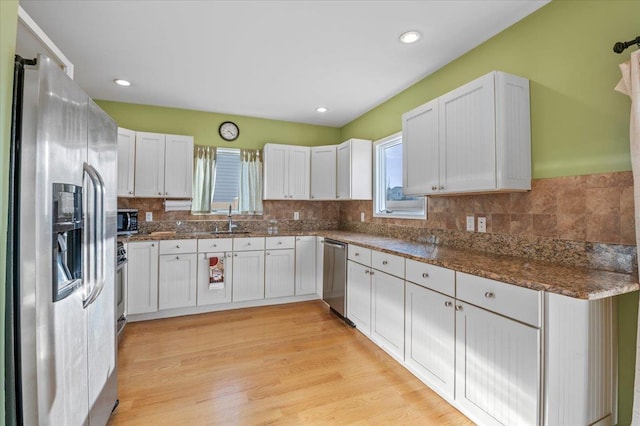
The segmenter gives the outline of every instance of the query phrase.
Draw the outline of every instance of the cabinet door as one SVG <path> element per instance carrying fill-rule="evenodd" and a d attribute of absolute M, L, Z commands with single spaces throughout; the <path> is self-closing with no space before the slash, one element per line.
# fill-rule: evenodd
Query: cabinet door
<path fill-rule="evenodd" d="M 496 188 L 495 108 L 494 74 L 490 73 L 438 98 L 439 104 L 439 127 L 440 187 L 443 192 L 452 192 L 490 190 Z"/>
<path fill-rule="evenodd" d="M 165 166 L 164 193 L 165 197 L 182 198 L 192 198 L 193 169 L 193 154 L 194 144 L 192 136 L 170 135 L 166 135 L 165 148 Z"/>
<path fill-rule="evenodd" d="M 285 297 L 294 295 L 295 281 L 295 249 L 287 249 L 285 250 L 267 250 L 265 260 L 265 298 Z"/>
<path fill-rule="evenodd" d="M 285 145 L 271 144 L 264 145 L 264 190 L 263 197 L 265 200 L 270 199 L 283 200 L 288 198 L 288 176 L 289 154 L 289 146 Z"/>
<path fill-rule="evenodd" d="M 238 252 L 233 254 L 233 270 L 232 301 L 235 302 L 241 301 L 263 299 L 265 295 L 264 278 L 265 280 L 265 260 L 264 251 L 250 251 Z"/>
<path fill-rule="evenodd" d="M 194 306 L 196 305 L 196 290 L 197 258 L 196 253 L 191 254 L 161 255 L 159 262 L 159 310 L 166 309 Z"/>
<path fill-rule="evenodd" d="M 165 146 L 165 135 L 161 134 L 136 132 L 135 179 L 135 195 L 138 197 L 160 197 L 164 196 Z"/>
<path fill-rule="evenodd" d="M 316 237 L 309 236 L 303 237 L 296 237 L 295 256 L 295 294 L 298 295 L 312 294 L 316 292 Z"/>
<path fill-rule="evenodd" d="M 323 294 L 323 287 L 324 265 L 324 237 L 316 237 L 316 291 L 318 295 L 322 298 Z"/>
<path fill-rule="evenodd" d="M 152 312 L 158 311 L 158 244 L 154 242 L 132 242 L 128 244 L 127 251 L 128 262 L 127 269 L 127 311 L 128 315 Z"/>
<path fill-rule="evenodd" d="M 456 401 L 482 424 L 493 425 L 539 425 L 540 357 L 540 330 L 492 313 L 457 300 L 456 305 Z"/>
<path fill-rule="evenodd" d="M 118 128 L 118 140 L 117 145 L 118 149 L 117 186 L 117 197 L 134 197 L 134 183 L 135 161 L 135 132 L 124 128 Z"/>
<path fill-rule="evenodd" d="M 367 336 L 371 336 L 371 287 L 370 268 L 359 264 L 352 261 L 348 261 L 347 274 L 347 317 L 355 324 L 357 329 Z"/>
<path fill-rule="evenodd" d="M 454 299 L 423 287 L 407 282 L 406 287 L 405 312 L 405 363 L 414 374 L 429 386 L 448 398 L 453 399 L 455 372 L 454 366 L 455 354 L 455 322 Z"/>
<path fill-rule="evenodd" d="M 309 199 L 310 183 L 310 147 L 305 147 L 291 146 L 289 150 L 288 188 L 289 188 L 288 198 L 305 200 Z"/>
<path fill-rule="evenodd" d="M 397 359 L 402 362 L 404 358 L 404 304 L 405 300 L 404 289 L 404 280 L 373 269 L 370 274 L 371 278 L 372 300 L 372 337 L 375 342 Z"/>
<path fill-rule="evenodd" d="M 197 305 L 200 306 L 222 303 L 230 303 L 232 298 L 232 286 L 233 268 L 232 253 L 228 252 L 226 253 L 223 252 L 219 253 L 198 254 L 197 291 Z M 218 262 L 222 261 L 223 282 L 217 283 L 210 283 L 210 258 L 217 257 Z"/>
<path fill-rule="evenodd" d="M 351 199 L 351 145 L 349 141 L 340 144 L 337 148 L 337 199 Z"/>
<path fill-rule="evenodd" d="M 403 193 L 419 195 L 439 192 L 439 165 L 438 98 L 402 115 L 403 132 L 402 136 L 403 160 Z"/>
<path fill-rule="evenodd" d="M 311 147 L 311 187 L 310 198 L 314 200 L 336 200 L 336 145 L 331 146 Z"/>

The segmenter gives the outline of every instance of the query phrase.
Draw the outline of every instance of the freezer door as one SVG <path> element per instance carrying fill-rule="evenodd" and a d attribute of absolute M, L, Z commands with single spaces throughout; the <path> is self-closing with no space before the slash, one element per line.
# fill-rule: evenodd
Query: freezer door
<path fill-rule="evenodd" d="M 114 121 L 93 102 L 89 99 L 88 112 L 88 152 L 87 163 L 99 175 L 102 185 L 102 200 L 95 200 L 93 190 L 87 190 L 88 206 L 86 227 L 91 229 L 97 239 L 94 243 L 97 245 L 94 268 L 102 286 L 101 290 L 93 302 L 87 306 L 88 318 L 88 365 L 89 421 L 91 425 L 102 425 L 106 424 L 116 401 L 117 395 L 116 366 L 116 306 L 115 295 L 117 196 L 117 127 Z M 104 207 L 98 213 L 98 217 L 94 217 L 93 206 Z"/>
<path fill-rule="evenodd" d="M 87 155 L 86 143 L 88 96 L 49 59 L 41 56 L 37 66 L 26 68 L 22 131 L 22 151 L 20 163 L 20 228 L 19 269 L 20 363 L 24 424 L 30 425 L 41 424 L 80 425 L 88 422 L 87 379 L 86 311 L 83 307 L 84 292 L 82 286 L 61 300 L 53 302 L 53 272 L 52 252 L 57 234 L 53 232 L 52 207 L 54 182 L 82 186 L 83 175 L 82 167 Z"/>

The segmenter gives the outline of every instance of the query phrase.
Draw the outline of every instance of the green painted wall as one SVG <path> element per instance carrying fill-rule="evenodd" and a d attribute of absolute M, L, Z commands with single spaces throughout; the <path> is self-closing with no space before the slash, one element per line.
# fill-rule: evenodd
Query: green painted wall
<path fill-rule="evenodd" d="M 369 138 L 375 140 L 401 130 L 401 114 L 495 69 L 530 78 L 533 176 L 537 178 L 630 170 L 629 141 L 629 98 L 612 90 L 620 78 L 618 63 L 628 58 L 628 53 L 617 55 L 612 50 L 613 42 L 632 39 L 640 33 L 640 1 L 568 1 L 556 0 L 384 103 L 343 127 L 341 139 L 345 140 L 351 137 Z"/>
<path fill-rule="evenodd" d="M 619 63 L 629 57 L 628 51 L 621 55 L 612 52 L 613 42 L 632 39 L 640 34 L 640 1 L 576 1 L 556 0 L 498 35 L 340 129 L 342 141 L 352 137 L 378 139 L 401 130 L 401 114 L 494 69 L 530 78 L 533 176 L 537 178 L 630 170 L 629 137 L 630 99 L 612 90 L 620 79 Z M 631 421 L 635 365 L 638 292 L 619 297 L 619 425 L 628 425 Z"/>
<path fill-rule="evenodd" d="M 121 126 L 132 130 L 175 134 L 194 135 L 196 144 L 203 145 L 223 146 L 243 148 L 260 148 L 267 142 L 298 145 L 314 146 L 340 143 L 340 129 L 331 127 L 304 124 L 225 114 L 115 102 L 100 100 L 96 102 Z M 219 124 L 227 120 L 235 122 L 240 127 L 240 136 L 236 141 L 228 142 L 221 139 L 218 133 Z"/>
<path fill-rule="evenodd" d="M 5 399 L 4 342 L 5 297 L 6 275 L 6 238 L 8 214 L 7 208 L 8 202 L 8 179 L 11 113 L 14 57 L 16 37 L 18 0 L 0 0 L 0 7 L 0 148 L 0 206 L 3 206 L 0 210 L 0 366 L 0 381 L 3 385 L 0 391 L 0 423 L 4 424 L 5 414 Z"/>

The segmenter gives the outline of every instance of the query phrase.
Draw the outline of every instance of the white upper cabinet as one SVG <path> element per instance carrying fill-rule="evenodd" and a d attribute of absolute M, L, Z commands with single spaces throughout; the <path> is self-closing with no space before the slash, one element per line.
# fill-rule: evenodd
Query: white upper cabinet
<path fill-rule="evenodd" d="M 164 193 L 164 172 L 165 150 L 165 135 L 153 133 L 136 132 L 136 139 L 135 185 L 135 196 L 140 197 L 162 197 Z"/>
<path fill-rule="evenodd" d="M 310 181 L 310 147 L 295 146 L 276 144 L 266 144 L 264 147 L 264 199 L 279 200 L 302 199 L 309 199 Z"/>
<path fill-rule="evenodd" d="M 337 199 L 342 200 L 348 199 L 359 200 L 372 200 L 372 144 L 370 140 L 356 139 L 350 139 L 337 146 Z"/>
<path fill-rule="evenodd" d="M 417 195 L 426 194 L 502 191 L 521 191 L 531 189 L 531 161 L 529 80 L 502 72 L 494 71 L 460 87 L 403 115 L 403 184 L 405 194 Z"/>
<path fill-rule="evenodd" d="M 311 187 L 310 198 L 313 200 L 336 200 L 336 145 L 311 147 Z"/>
<path fill-rule="evenodd" d="M 192 136 L 170 135 L 153 133 L 137 132 L 135 150 L 135 197 L 189 198 L 192 196 L 193 163 L 193 145 L 194 141 Z"/>
<path fill-rule="evenodd" d="M 118 140 L 117 145 L 118 149 L 117 186 L 117 197 L 134 197 L 134 182 L 135 160 L 135 132 L 124 128 L 118 128 Z"/>
<path fill-rule="evenodd" d="M 164 181 L 165 197 L 180 198 L 192 198 L 193 164 L 194 140 L 192 136 L 174 135 L 165 135 L 165 176 Z"/>

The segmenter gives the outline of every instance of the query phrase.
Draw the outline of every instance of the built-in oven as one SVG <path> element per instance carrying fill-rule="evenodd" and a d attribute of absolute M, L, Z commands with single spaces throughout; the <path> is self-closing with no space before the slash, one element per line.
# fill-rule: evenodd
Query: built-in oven
<path fill-rule="evenodd" d="M 116 331 L 119 338 L 120 338 L 127 322 L 125 310 L 127 277 L 127 255 L 125 245 L 121 242 L 117 242 L 117 260 L 115 281 L 116 287 L 116 300 L 117 304 L 116 313 Z"/>

